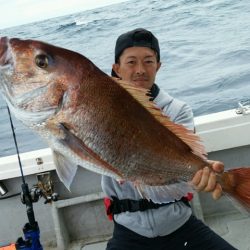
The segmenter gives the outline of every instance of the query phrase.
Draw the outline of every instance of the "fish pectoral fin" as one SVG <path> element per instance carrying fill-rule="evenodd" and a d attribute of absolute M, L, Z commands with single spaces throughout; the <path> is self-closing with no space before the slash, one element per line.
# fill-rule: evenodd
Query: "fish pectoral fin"
<path fill-rule="evenodd" d="M 67 188 L 69 190 L 70 190 L 70 186 L 72 182 L 77 170 L 77 166 L 68 159 L 63 155 L 60 153 L 56 151 L 53 151 L 53 157 L 56 168 L 56 170 L 60 180 L 62 181 Z"/>
<path fill-rule="evenodd" d="M 183 197 L 187 195 L 188 193 L 192 193 L 194 190 L 191 184 L 183 181 L 177 183 L 161 186 L 151 186 L 140 183 L 137 182 L 135 185 L 139 193 L 142 197 L 143 198 L 153 201 L 155 203 L 168 203 L 179 200 Z"/>
<path fill-rule="evenodd" d="M 83 160 L 93 164 L 91 165 L 95 167 L 95 171 L 101 173 L 101 174 L 110 173 L 115 176 L 121 176 L 118 172 L 118 170 L 105 161 L 99 156 L 90 148 L 79 138 L 70 131 L 64 124 L 61 123 L 57 126 L 59 126 L 60 132 L 64 135 L 63 137 L 59 139 L 59 143 L 68 148 L 76 155 Z"/>
<path fill-rule="evenodd" d="M 84 160 L 87 161 L 95 163 L 99 163 L 98 162 L 93 155 L 93 154 L 90 148 L 87 147 L 82 140 L 75 135 L 62 123 L 61 122 L 58 126 L 60 130 L 61 134 L 62 132 L 64 136 L 58 140 L 63 145 L 67 147 L 72 151 L 79 157 Z"/>

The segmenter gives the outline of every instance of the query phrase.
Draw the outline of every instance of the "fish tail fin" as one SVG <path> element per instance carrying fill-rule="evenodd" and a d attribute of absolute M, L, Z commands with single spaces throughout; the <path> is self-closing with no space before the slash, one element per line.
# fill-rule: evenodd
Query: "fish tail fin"
<path fill-rule="evenodd" d="M 188 194 L 193 192 L 193 188 L 191 184 L 183 181 L 177 183 L 161 186 L 151 186 L 140 183 L 135 183 L 135 185 L 141 197 L 152 201 L 155 203 L 167 203 L 179 200 Z"/>
<path fill-rule="evenodd" d="M 236 201 L 236 206 L 238 202 L 242 207 L 243 205 L 243 210 L 248 211 L 246 212 L 250 213 L 250 167 L 244 167 L 240 168 L 239 168 L 228 170 L 229 171 L 223 173 L 222 177 L 222 181 L 221 183 L 223 191 L 228 194 L 229 197 L 234 201 Z"/>

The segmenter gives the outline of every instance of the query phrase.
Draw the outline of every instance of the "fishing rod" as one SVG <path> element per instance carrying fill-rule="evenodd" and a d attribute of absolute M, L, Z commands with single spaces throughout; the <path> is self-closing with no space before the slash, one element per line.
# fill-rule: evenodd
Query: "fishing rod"
<path fill-rule="evenodd" d="M 21 161 L 18 146 L 15 132 L 11 115 L 11 114 L 9 109 L 7 105 L 7 109 L 10 121 L 16 151 L 21 174 L 22 183 L 21 188 L 22 188 L 21 199 L 22 203 L 26 205 L 26 211 L 28 219 L 28 223 L 25 224 L 23 228 L 24 238 L 25 236 L 24 240 L 22 237 L 18 238 L 16 243 L 10 245 L 11 249 L 34 250 L 43 250 L 43 248 L 40 242 L 40 232 L 38 224 L 35 218 L 33 207 L 33 202 L 34 202 L 38 201 L 39 197 L 41 194 L 38 189 L 34 193 L 34 189 L 32 195 L 29 189 L 28 185 L 25 181 L 22 164 Z M 6 249 L 8 248 L 3 248 Z"/>

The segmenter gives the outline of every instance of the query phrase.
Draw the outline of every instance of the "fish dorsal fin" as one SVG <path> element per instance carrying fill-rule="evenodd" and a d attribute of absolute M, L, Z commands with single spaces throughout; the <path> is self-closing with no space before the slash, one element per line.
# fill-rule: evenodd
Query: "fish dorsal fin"
<path fill-rule="evenodd" d="M 129 83 L 125 81 L 121 80 L 117 78 L 111 78 L 115 81 L 128 92 L 142 105 L 163 125 L 169 130 L 173 133 L 187 145 L 188 145 L 193 153 L 199 156 L 203 159 L 206 159 L 206 155 L 207 155 L 206 151 L 203 145 L 202 145 L 200 137 L 191 130 L 189 130 L 182 125 L 172 122 L 167 116 L 162 113 L 161 109 L 158 108 L 153 101 L 150 101 L 149 90 L 141 87 L 133 86 Z"/>

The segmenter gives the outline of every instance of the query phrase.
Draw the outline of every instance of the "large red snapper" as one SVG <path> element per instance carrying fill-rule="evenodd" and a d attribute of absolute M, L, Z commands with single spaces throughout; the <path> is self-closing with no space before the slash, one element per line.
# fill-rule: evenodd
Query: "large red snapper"
<path fill-rule="evenodd" d="M 78 165 L 98 173 L 111 176 L 115 178 L 134 182 L 141 194 L 145 197 L 159 203 L 179 199 L 192 189 L 190 181 L 198 170 L 209 164 L 206 159 L 204 150 L 197 135 L 181 126 L 173 123 L 166 117 L 148 99 L 146 90 L 137 88 L 123 82 L 111 78 L 99 69 L 85 57 L 77 53 L 41 42 L 32 40 L 22 40 L 15 38 L 9 39 L 4 37 L 0 39 L 0 87 L 9 106 L 16 117 L 29 127 L 35 130 L 46 140 L 53 151 L 57 172 L 61 180 L 69 187 L 73 179 Z M 250 168 L 239 168 L 225 172 L 217 178 L 226 194 L 230 194 L 248 209 L 250 209 Z"/>

